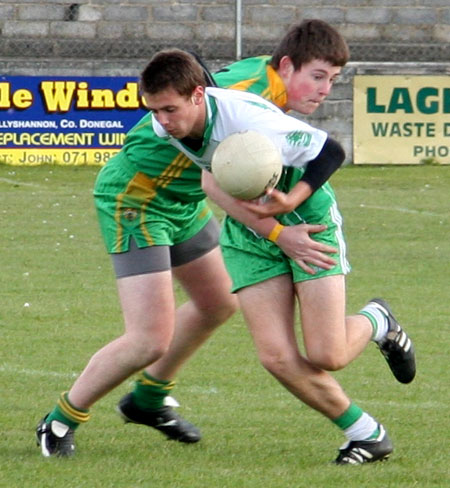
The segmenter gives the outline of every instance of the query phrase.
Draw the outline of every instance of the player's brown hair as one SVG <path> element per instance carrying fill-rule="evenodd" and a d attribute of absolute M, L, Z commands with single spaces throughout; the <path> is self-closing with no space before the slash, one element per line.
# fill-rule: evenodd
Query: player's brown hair
<path fill-rule="evenodd" d="M 281 41 L 273 53 L 270 65 L 275 69 L 278 69 L 280 61 L 283 56 L 289 56 L 296 71 L 304 64 L 317 59 L 323 60 L 329 63 L 333 66 L 344 66 L 347 62 L 350 56 L 349 48 L 345 40 L 339 32 L 329 24 L 321 20 L 315 19 L 306 19 L 301 22 L 293 25 Z"/>
<path fill-rule="evenodd" d="M 140 88 L 144 93 L 154 94 L 171 87 L 178 93 L 183 96 L 190 96 L 195 88 L 200 85 L 205 87 L 205 79 L 203 69 L 193 56 L 187 52 L 174 48 L 160 51 L 154 55 L 141 74 L 140 81 Z"/>

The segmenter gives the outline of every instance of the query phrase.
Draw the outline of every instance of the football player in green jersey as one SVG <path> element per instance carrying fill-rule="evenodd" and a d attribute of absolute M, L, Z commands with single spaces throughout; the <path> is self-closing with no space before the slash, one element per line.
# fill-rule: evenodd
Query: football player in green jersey
<path fill-rule="evenodd" d="M 56 406 L 38 425 L 37 438 L 44 456 L 66 456 L 74 453 L 73 434 L 78 425 L 88 420 L 90 407 L 100 398 L 135 372 L 146 367 L 136 382 L 134 391 L 121 400 L 118 410 L 126 420 L 151 426 L 161 431 L 170 438 L 185 442 L 197 442 L 200 438 L 200 431 L 176 414 L 167 401 L 176 373 L 209 335 L 236 310 L 236 298 L 229 293 L 230 281 L 224 267 L 218 246 L 218 225 L 207 206 L 200 184 L 201 171 L 190 160 L 166 143 L 153 137 L 151 119 L 148 114 L 130 131 L 120 154 L 109 161 L 99 174 L 94 191 L 102 233 L 116 272 L 119 295 L 125 322 L 125 333 L 96 353 L 68 393 L 62 394 Z M 238 62 L 217 74 L 217 83 L 259 93 L 285 110 L 294 109 L 306 114 L 311 113 L 328 94 L 336 76 L 348 58 L 348 49 L 340 35 L 327 23 L 312 20 L 303 22 L 293 27 L 281 42 L 273 57 L 252 58 Z M 334 248 L 311 239 L 310 233 L 323 231 L 326 226 L 303 224 L 284 229 L 277 239 L 278 246 L 308 272 L 314 273 L 313 266 L 328 270 L 336 263 L 328 253 L 336 252 Z M 173 278 L 178 279 L 191 298 L 175 311 L 172 283 Z M 305 188 L 318 177 L 304 173 Z M 274 208 L 267 205 L 262 212 L 273 212 Z"/>
<path fill-rule="evenodd" d="M 392 444 L 383 426 L 349 399 L 336 380 L 327 372 L 342 369 L 362 353 L 372 339 L 377 344 L 397 380 L 403 383 L 410 383 L 415 377 L 415 358 L 413 344 L 392 314 L 389 305 L 382 299 L 374 298 L 355 315 L 346 316 L 345 275 L 349 270 L 345 257 L 345 243 L 341 229 L 342 221 L 331 187 L 326 182 L 316 185 L 309 183 L 311 196 L 306 200 L 295 191 L 301 174 L 286 173 L 277 185 L 278 191 L 270 193 L 277 220 L 270 216 L 255 222 L 254 209 L 267 206 L 266 199 L 249 205 L 243 205 L 219 189 L 210 171 L 212 157 L 217 144 L 233 133 L 248 130 L 255 130 L 271 137 L 281 153 L 284 166 L 300 168 L 333 166 L 340 153 L 335 142 L 319 131 L 270 107 L 246 92 L 205 87 L 201 68 L 192 56 L 180 50 L 166 50 L 155 55 L 141 74 L 141 85 L 147 105 L 151 111 L 155 134 L 179 149 L 203 168 L 203 187 L 208 195 L 227 212 L 221 240 L 224 259 L 262 364 L 285 387 L 300 400 L 323 414 L 342 429 L 347 438 L 336 459 L 336 464 L 360 464 L 387 459 L 392 451 Z M 325 222 L 328 230 L 316 236 L 337 247 L 336 265 L 329 270 L 317 268 L 315 274 L 308 273 L 278 247 L 277 241 L 287 227 L 302 221 L 308 223 Z M 295 330 L 295 302 L 299 305 L 305 355 L 299 351 Z M 292 134 L 307 134 L 307 138 L 293 138 Z"/>

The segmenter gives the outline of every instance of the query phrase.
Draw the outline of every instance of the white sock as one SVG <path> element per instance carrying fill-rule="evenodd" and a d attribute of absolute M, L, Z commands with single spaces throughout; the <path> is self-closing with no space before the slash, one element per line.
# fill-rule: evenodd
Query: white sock
<path fill-rule="evenodd" d="M 374 342 L 378 342 L 383 339 L 386 335 L 388 331 L 388 320 L 385 314 L 374 304 L 368 304 L 359 312 L 368 317 L 372 324 L 374 330 L 373 332 L 372 339 Z"/>
<path fill-rule="evenodd" d="M 368 414 L 365 411 L 360 418 L 355 422 L 351 426 L 344 430 L 344 432 L 349 441 L 355 440 L 364 440 L 370 438 L 377 429 L 379 424 Z"/>

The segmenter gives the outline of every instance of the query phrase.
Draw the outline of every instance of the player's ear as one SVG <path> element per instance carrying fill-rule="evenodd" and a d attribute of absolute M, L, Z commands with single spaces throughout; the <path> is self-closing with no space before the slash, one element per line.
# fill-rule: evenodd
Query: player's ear
<path fill-rule="evenodd" d="M 191 99 L 193 104 L 195 105 L 199 105 L 203 102 L 204 96 L 204 87 L 200 85 L 198 85 L 194 90 L 192 93 Z"/>
<path fill-rule="evenodd" d="M 279 73 L 282 78 L 289 78 L 295 70 L 294 71 L 294 66 L 290 57 L 288 56 L 283 56 L 280 61 L 278 71 Z"/>

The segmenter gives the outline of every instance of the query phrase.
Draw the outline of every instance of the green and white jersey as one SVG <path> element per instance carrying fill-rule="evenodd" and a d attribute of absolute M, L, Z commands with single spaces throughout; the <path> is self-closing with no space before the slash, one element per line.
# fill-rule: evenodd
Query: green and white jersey
<path fill-rule="evenodd" d="M 302 168 L 319 154 L 327 138 L 327 133 L 285 114 L 271 103 L 251 93 L 233 90 L 216 88 L 207 88 L 205 97 L 207 109 L 207 120 L 202 147 L 197 151 L 183 144 L 183 142 L 170 136 L 153 115 L 153 128 L 156 135 L 181 151 L 203 169 L 210 171 L 212 156 L 218 144 L 228 136 L 234 133 L 249 130 L 255 130 L 269 137 L 279 149 L 284 166 L 289 167 Z"/>

